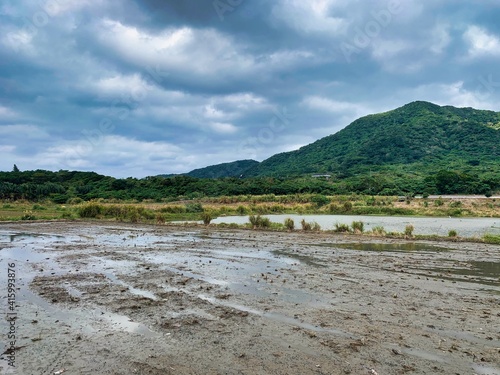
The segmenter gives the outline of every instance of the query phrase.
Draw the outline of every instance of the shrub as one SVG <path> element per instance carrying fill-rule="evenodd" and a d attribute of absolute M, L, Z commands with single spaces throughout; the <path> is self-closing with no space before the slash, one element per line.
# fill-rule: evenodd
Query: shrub
<path fill-rule="evenodd" d="M 376 205 L 376 201 L 375 197 L 371 197 L 366 200 L 366 205 L 369 206 L 374 206 Z"/>
<path fill-rule="evenodd" d="M 271 222 L 269 218 L 261 217 L 260 215 L 254 216 L 256 215 L 251 215 L 249 218 L 250 223 L 251 223 L 254 228 L 267 228 L 271 226 Z"/>
<path fill-rule="evenodd" d="M 456 209 L 450 209 L 445 212 L 450 216 L 454 217 L 457 216 L 461 216 L 463 211 L 461 211 L 463 210 L 458 208 Z"/>
<path fill-rule="evenodd" d="M 410 224 L 408 225 L 406 225 L 405 230 L 405 236 L 410 237 L 412 237 L 413 236 L 414 226 Z"/>
<path fill-rule="evenodd" d="M 305 219 L 302 219 L 301 224 L 302 230 L 306 231 L 310 231 L 312 228 L 311 229 L 311 224 L 305 221 Z"/>
<path fill-rule="evenodd" d="M 363 221 L 353 221 L 352 224 L 352 230 L 356 233 L 363 233 L 364 231 L 364 225 Z"/>
<path fill-rule="evenodd" d="M 290 218 L 286 218 L 284 222 L 284 225 L 288 230 L 293 231 L 295 227 L 294 220 Z"/>
<path fill-rule="evenodd" d="M 313 231 L 319 232 L 321 229 L 320 223 L 319 225 L 317 222 L 313 222 L 311 228 L 312 232 Z"/>
<path fill-rule="evenodd" d="M 448 232 L 448 236 L 451 237 L 457 237 L 457 231 L 455 230 L 451 230 Z"/>
<path fill-rule="evenodd" d="M 185 206 L 187 214 L 188 213 L 198 213 L 203 212 L 203 208 L 201 204 L 202 203 L 197 202 L 195 203 L 187 203 Z"/>
<path fill-rule="evenodd" d="M 249 217 L 249 221 L 254 228 L 257 227 L 257 223 L 258 221 L 257 216 L 253 215 L 250 215 Z M 259 214 L 258 216 L 260 217 Z"/>
<path fill-rule="evenodd" d="M 318 208 L 330 203 L 330 199 L 323 195 L 317 194 L 311 197 L 311 202 L 315 203 Z"/>
<path fill-rule="evenodd" d="M 499 244 L 500 246 L 500 235 L 486 234 L 483 237 L 484 242 L 492 244 Z"/>
<path fill-rule="evenodd" d="M 62 219 L 73 220 L 75 219 L 72 213 L 68 212 L 63 212 L 61 216 Z"/>
<path fill-rule="evenodd" d="M 85 204 L 78 209 L 78 215 L 82 218 L 97 218 L 97 217 L 102 215 L 104 207 L 101 205 L 97 203 L 93 202 Z"/>
<path fill-rule="evenodd" d="M 348 225 L 346 224 L 336 223 L 334 228 L 334 232 L 342 233 L 349 232 L 350 232 L 350 229 Z"/>
<path fill-rule="evenodd" d="M 36 218 L 31 211 L 25 211 L 24 215 L 21 218 L 21 220 L 25 221 L 30 220 L 36 220 Z"/>
<path fill-rule="evenodd" d="M 236 210 L 236 212 L 240 215 L 246 215 L 248 213 L 248 209 L 242 205 L 239 205 Z"/>
<path fill-rule="evenodd" d="M 159 224 L 165 224 L 166 220 L 165 215 L 161 213 L 157 213 L 156 216 L 156 223 Z"/>
<path fill-rule="evenodd" d="M 259 226 L 262 228 L 269 228 L 271 225 L 271 223 L 270 219 L 265 217 L 261 217 L 260 219 Z"/>
<path fill-rule="evenodd" d="M 353 206 L 351 202 L 350 201 L 346 201 L 343 206 L 344 212 L 348 212 L 351 211 Z"/>
<path fill-rule="evenodd" d="M 68 199 L 67 204 L 72 204 L 70 205 L 79 204 L 83 203 L 83 200 L 82 199 L 78 197 L 76 197 Z"/>
<path fill-rule="evenodd" d="M 438 199 L 435 200 L 434 203 L 435 206 L 440 206 L 444 205 L 444 201 L 443 200 L 438 198 Z"/>
<path fill-rule="evenodd" d="M 211 213 L 209 212 L 203 212 L 202 217 L 203 223 L 208 226 L 213 218 Z"/>
<path fill-rule="evenodd" d="M 386 233 L 385 228 L 382 226 L 376 226 L 372 228 L 372 233 L 376 235 L 384 236 Z"/>

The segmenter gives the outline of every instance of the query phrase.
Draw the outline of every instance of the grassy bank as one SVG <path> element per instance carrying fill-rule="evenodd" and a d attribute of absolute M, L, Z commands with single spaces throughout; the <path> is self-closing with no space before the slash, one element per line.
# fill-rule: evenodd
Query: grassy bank
<path fill-rule="evenodd" d="M 208 215 L 212 218 L 231 215 L 297 214 L 318 214 L 408 216 L 461 217 L 500 217 L 500 200 L 487 198 L 473 199 L 434 199 L 353 195 L 339 196 L 326 196 L 318 194 L 301 194 L 277 196 L 270 194 L 258 196 L 226 196 L 215 198 L 203 198 L 195 200 L 186 200 L 167 203 L 105 200 L 86 202 L 79 200 L 71 201 L 65 204 L 57 204 L 50 201 L 36 202 L 20 201 L 0 203 L 0 220 L 19 220 L 67 218 L 104 218 L 135 222 L 165 222 L 177 220 L 201 220 Z"/>
<path fill-rule="evenodd" d="M 451 229 L 447 237 L 431 235 L 414 235 L 415 228 L 410 225 L 406 227 L 404 232 L 388 232 L 382 227 L 376 227 L 369 231 L 365 231 L 363 221 L 354 221 L 351 225 L 343 224 L 335 224 L 334 230 L 323 230 L 318 223 L 302 220 L 299 224 L 288 218 L 282 223 L 275 223 L 260 215 L 269 214 L 345 214 L 354 215 L 358 214 L 448 216 L 449 209 L 460 210 L 470 216 L 499 216 L 499 203 L 494 200 L 478 199 L 473 201 L 446 199 L 400 201 L 394 197 L 381 197 L 339 196 L 318 202 L 318 197 L 313 195 L 276 197 L 272 196 L 232 197 L 225 197 L 195 201 L 182 201 L 165 204 L 149 202 L 133 203 L 96 201 L 62 205 L 56 204 L 49 201 L 37 203 L 23 201 L 3 202 L 0 207 L 0 221 L 22 221 L 62 219 L 69 220 L 83 220 L 87 219 L 163 225 L 173 221 L 202 221 L 207 226 L 218 228 L 335 233 L 353 234 L 366 236 L 421 240 L 473 241 L 500 245 L 500 235 L 487 234 L 480 238 L 461 238 L 456 231 Z M 212 219 L 226 215 L 249 215 L 249 221 L 244 224 L 210 224 Z"/>
<path fill-rule="evenodd" d="M 486 198 L 476 199 L 423 199 L 356 195 L 336 196 L 326 196 L 318 194 L 301 194 L 277 196 L 270 194 L 258 196 L 226 196 L 215 198 L 203 198 L 195 200 L 186 200 L 167 203 L 105 200 L 86 202 L 79 200 L 71 201 L 65 204 L 57 204 L 48 200 L 40 202 L 17 201 L 0 203 L 0 220 L 17 220 L 69 218 L 113 218 L 126 221 L 145 221 L 202 220 L 202 214 L 209 213 L 213 218 L 221 216 L 234 215 L 299 214 L 381 215 L 455 217 L 500 217 L 500 200 Z M 88 208 L 93 207 L 94 212 Z"/>

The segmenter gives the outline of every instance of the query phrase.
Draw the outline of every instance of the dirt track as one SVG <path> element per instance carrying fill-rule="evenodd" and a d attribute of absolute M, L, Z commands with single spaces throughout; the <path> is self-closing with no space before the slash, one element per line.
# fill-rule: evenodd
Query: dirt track
<path fill-rule="evenodd" d="M 17 313 L 16 372 L 9 372 L 5 361 L 1 361 L 0 373 L 48 375 L 64 368 L 64 374 L 433 374 L 500 374 L 500 246 L 469 243 L 420 243 L 327 234 L 282 233 L 194 228 L 60 222 L 0 224 L 0 249 L 3 306 L 5 310 L 7 263 L 15 262 L 17 271 Z M 7 326 L 5 322 L 0 344 L 7 349 Z"/>

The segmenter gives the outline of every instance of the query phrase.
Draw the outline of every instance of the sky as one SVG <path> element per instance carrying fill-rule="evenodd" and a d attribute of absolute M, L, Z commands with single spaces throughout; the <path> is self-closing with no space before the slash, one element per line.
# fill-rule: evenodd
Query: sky
<path fill-rule="evenodd" d="M 430 101 L 438 104 L 500 111 L 500 3 L 496 0 L 469 1 L 455 0 L 139 0 L 2 0 L 0 4 L 0 170 L 10 171 L 15 163 L 20 170 L 72 170 L 91 171 L 116 177 L 143 177 L 161 174 L 182 173 L 205 166 L 244 159 L 263 160 L 277 153 L 294 150 L 340 130 L 361 116 L 390 110 L 416 100 Z"/>

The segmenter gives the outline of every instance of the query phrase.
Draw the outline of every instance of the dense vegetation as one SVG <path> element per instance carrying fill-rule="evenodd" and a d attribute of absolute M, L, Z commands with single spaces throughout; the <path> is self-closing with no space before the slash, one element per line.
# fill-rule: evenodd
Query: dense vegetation
<path fill-rule="evenodd" d="M 239 177 L 243 175 L 247 170 L 259 164 L 259 162 L 252 160 L 240 160 L 228 163 L 224 163 L 203 168 L 193 170 L 186 174 L 191 177 L 202 178 L 214 178 L 235 177 Z"/>
<path fill-rule="evenodd" d="M 274 194 L 279 196 L 289 194 L 313 194 L 330 195 L 356 193 L 374 195 L 410 195 L 419 194 L 475 193 L 488 195 L 492 192 L 500 190 L 500 177 L 493 174 L 480 177 L 462 172 L 444 170 L 434 174 L 411 175 L 395 174 L 391 176 L 378 173 L 367 174 L 346 178 L 342 180 L 330 180 L 309 177 L 283 178 L 265 177 L 243 178 L 200 179 L 187 176 L 178 176 L 167 178 L 158 177 L 117 179 L 91 172 L 60 171 L 56 172 L 37 170 L 20 172 L 0 172 L 0 199 L 12 201 L 21 199 L 36 201 L 48 198 L 57 203 L 67 203 L 75 199 L 88 200 L 101 198 L 106 199 L 167 202 L 180 199 L 190 199 L 206 197 Z"/>
<path fill-rule="evenodd" d="M 395 110 L 384 113 L 362 117 L 334 135 L 328 136 L 298 150 L 275 155 L 247 171 L 246 175 L 257 176 L 289 176 L 314 173 L 329 173 L 340 179 L 374 171 L 385 174 L 436 173 L 440 170 L 455 170 L 469 174 L 485 175 L 494 172 L 498 173 L 500 158 L 500 113 L 469 108 L 442 107 L 428 102 L 413 102 Z"/>

